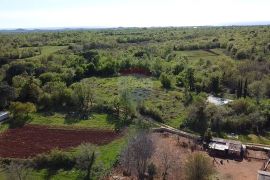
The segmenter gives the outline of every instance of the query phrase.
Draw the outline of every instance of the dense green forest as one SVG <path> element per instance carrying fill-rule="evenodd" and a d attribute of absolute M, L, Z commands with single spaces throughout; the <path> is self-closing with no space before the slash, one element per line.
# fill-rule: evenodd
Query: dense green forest
<path fill-rule="evenodd" d="M 268 132 L 270 124 L 270 26 L 233 27 L 159 28 L 101 29 L 96 30 L 7 33 L 0 33 L 0 110 L 23 111 L 29 113 L 38 112 L 59 112 L 66 113 L 72 111 L 81 119 L 87 119 L 90 113 L 115 114 L 116 129 L 133 122 L 133 119 L 146 117 L 179 128 L 203 134 L 208 129 L 221 136 L 225 133 L 247 133 L 264 134 Z M 235 100 L 225 106 L 216 106 L 206 103 L 206 99 L 209 94 Z M 26 117 L 20 117 L 20 122 L 14 121 L 11 125 L 21 124 Z"/>

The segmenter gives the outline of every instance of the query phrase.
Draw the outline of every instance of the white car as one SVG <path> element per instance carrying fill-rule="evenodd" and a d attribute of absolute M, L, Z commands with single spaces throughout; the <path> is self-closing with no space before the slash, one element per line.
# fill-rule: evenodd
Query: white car
<path fill-rule="evenodd" d="M 9 112 L 0 112 L 0 122 L 1 122 L 9 118 Z"/>

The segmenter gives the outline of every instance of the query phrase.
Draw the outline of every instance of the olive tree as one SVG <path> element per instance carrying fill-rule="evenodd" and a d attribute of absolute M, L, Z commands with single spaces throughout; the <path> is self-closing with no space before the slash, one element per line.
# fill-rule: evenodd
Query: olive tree
<path fill-rule="evenodd" d="M 32 118 L 28 115 L 31 113 L 36 112 L 36 106 L 32 103 L 27 102 L 27 103 L 16 102 L 12 102 L 10 106 L 9 107 L 9 111 L 12 113 L 13 117 L 10 122 L 11 127 L 15 127 L 24 125 L 25 123 L 31 119 Z"/>
<path fill-rule="evenodd" d="M 74 95 L 73 95 L 78 106 L 78 107 L 82 112 L 86 113 L 89 109 L 93 107 L 95 96 L 93 89 L 89 84 L 85 83 L 78 83 L 74 85 L 73 86 L 74 92 L 73 90 Z"/>

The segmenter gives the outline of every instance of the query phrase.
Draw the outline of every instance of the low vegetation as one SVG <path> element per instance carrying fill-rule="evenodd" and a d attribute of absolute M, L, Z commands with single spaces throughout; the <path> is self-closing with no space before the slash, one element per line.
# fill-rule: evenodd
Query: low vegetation
<path fill-rule="evenodd" d="M 71 129 L 82 128 L 88 129 L 111 130 L 123 133 L 127 130 L 137 125 L 141 127 L 149 126 L 153 120 L 209 138 L 211 136 L 227 137 L 231 133 L 237 134 L 242 141 L 269 143 L 270 111 L 270 63 L 269 26 L 259 26 L 237 27 L 166 28 L 141 28 L 90 30 L 75 30 L 55 32 L 0 33 L 0 111 L 10 110 L 11 115 L 10 119 L 0 126 L 0 131 L 4 132 L 11 128 L 19 128 L 29 124 Z M 90 172 L 91 168 L 103 169 L 97 165 L 102 162 L 106 170 L 110 169 L 119 159 L 118 155 L 125 143 L 116 141 L 107 145 L 95 147 L 88 155 L 80 158 L 86 158 L 89 164 L 78 169 L 75 165 L 76 161 L 72 160 L 71 171 L 57 169 L 53 176 L 60 179 L 67 173 L 72 179 L 90 177 L 96 170 Z M 147 170 L 150 179 L 154 177 L 156 166 L 147 161 L 151 154 L 151 142 L 146 142 L 150 154 L 145 154 L 141 162 L 140 167 L 127 169 L 127 173 L 132 173 L 142 180 Z M 224 106 L 217 106 L 207 103 L 207 98 L 210 94 L 223 98 L 234 100 Z M 136 142 L 140 144 L 141 136 L 148 140 L 146 135 L 138 134 L 126 147 L 136 146 Z M 33 169 L 37 179 L 49 170 L 45 168 L 39 171 Z M 165 163 L 164 170 L 164 180 L 169 171 Z M 9 169 L 16 169 L 16 164 L 11 164 Z M 66 156 L 61 156 L 62 160 L 68 160 Z M 17 169 L 25 169 L 19 164 Z M 200 161 L 204 161 L 203 157 L 198 157 Z M 94 175 L 96 179 L 100 175 Z"/>
<path fill-rule="evenodd" d="M 197 179 L 205 180 L 209 179 L 209 177 L 215 173 L 215 170 L 213 164 L 212 164 L 210 159 L 202 154 L 198 153 L 192 154 L 188 160 L 185 165 L 185 169 L 186 179 L 189 180 L 199 180 Z"/>

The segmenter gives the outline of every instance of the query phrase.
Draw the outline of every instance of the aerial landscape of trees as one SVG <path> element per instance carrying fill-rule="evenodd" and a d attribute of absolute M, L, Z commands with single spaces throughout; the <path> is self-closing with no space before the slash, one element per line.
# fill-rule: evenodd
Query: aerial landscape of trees
<path fill-rule="evenodd" d="M 225 138 L 232 133 L 247 136 L 251 134 L 268 138 L 270 126 L 270 26 L 230 26 L 220 27 L 144 28 L 123 28 L 93 30 L 33 31 L 18 33 L 0 32 L 0 111 L 10 111 L 11 118 L 7 123 L 7 128 L 17 128 L 28 124 L 57 125 L 75 125 L 81 122 L 85 128 L 97 118 L 103 119 L 105 128 L 110 127 L 118 132 L 134 126 L 150 126 L 151 122 L 163 123 L 179 129 L 201 135 L 207 139 L 212 135 Z M 143 179 L 147 172 L 150 179 L 156 174 L 156 167 L 149 160 L 153 152 L 152 141 L 147 131 L 140 131 L 134 137 L 123 140 L 124 149 L 118 152 L 118 159 L 124 166 L 126 173 L 136 175 L 138 179 Z M 85 179 L 89 179 L 93 173 L 92 168 L 98 168 L 92 164 L 101 163 L 98 147 L 84 143 L 79 149 L 81 153 L 72 159 L 73 167 L 81 170 Z M 214 173 L 204 156 L 194 155 L 187 163 L 187 179 L 197 179 L 192 176 L 202 175 L 205 169 L 209 173 L 199 179 L 205 179 Z M 224 106 L 216 106 L 206 101 L 209 95 L 233 100 Z M 169 172 L 168 157 L 163 153 L 164 163 L 164 180 Z M 195 164 L 206 164 L 197 175 L 191 167 Z M 24 168 L 10 163 L 7 169 Z M 99 123 L 95 128 L 102 128 Z M 112 162 L 108 166 L 113 167 Z"/>

